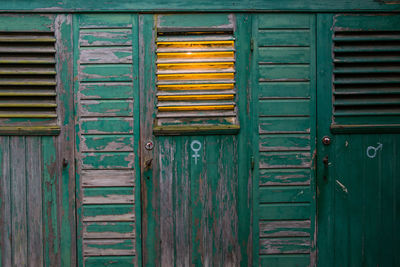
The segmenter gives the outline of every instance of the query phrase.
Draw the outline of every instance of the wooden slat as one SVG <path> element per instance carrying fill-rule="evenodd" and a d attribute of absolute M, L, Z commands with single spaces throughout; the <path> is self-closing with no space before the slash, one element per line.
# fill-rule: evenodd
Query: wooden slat
<path fill-rule="evenodd" d="M 110 205 L 83 205 L 83 221 L 86 222 L 119 221 L 134 221 L 135 217 L 134 206 L 125 204 L 124 205 L 120 204 L 114 204 Z"/>
<path fill-rule="evenodd" d="M 260 221 L 259 226 L 260 237 L 309 237 L 311 229 L 311 224 L 310 220 L 292 220 L 288 221 Z"/>
<path fill-rule="evenodd" d="M 129 82 L 121 83 L 108 82 L 106 83 L 81 83 L 79 86 L 79 93 L 80 99 L 132 99 L 134 90 L 133 89 L 133 84 Z"/>
<path fill-rule="evenodd" d="M 312 194 L 311 190 L 309 186 L 275 186 L 271 187 L 270 186 L 266 187 L 259 187 L 259 203 L 279 203 L 302 202 L 309 202 L 313 199 L 311 198 Z"/>
<path fill-rule="evenodd" d="M 27 160 L 26 164 L 27 172 L 27 193 L 28 205 L 27 210 L 28 244 L 28 261 L 31 266 L 43 266 L 43 233 L 42 210 L 42 185 L 41 172 L 42 174 L 41 165 L 41 137 L 26 137 L 26 150 Z"/>
<path fill-rule="evenodd" d="M 309 254 L 272 254 L 270 255 L 261 255 L 259 256 L 260 266 L 264 266 L 285 267 L 289 267 L 306 266 L 310 266 L 311 258 Z"/>
<path fill-rule="evenodd" d="M 99 187 L 120 186 L 135 186 L 135 171 L 129 170 L 83 170 L 80 175 L 82 180 L 82 187 Z"/>
<path fill-rule="evenodd" d="M 108 152 L 129 151 L 133 151 L 133 135 L 82 135 L 80 143 L 80 152 Z"/>
<path fill-rule="evenodd" d="M 259 216 L 260 220 L 302 220 L 309 219 L 313 216 L 313 212 L 309 203 L 282 203 L 278 204 L 260 204 L 258 208 Z"/>
<path fill-rule="evenodd" d="M 85 118 L 80 120 L 81 124 L 81 133 L 84 134 L 126 134 L 133 133 L 133 118 Z"/>
<path fill-rule="evenodd" d="M 311 122 L 309 117 L 263 117 L 259 119 L 259 134 L 267 134 L 288 133 L 310 133 Z"/>
<path fill-rule="evenodd" d="M 296 237 L 292 238 L 260 238 L 260 254 L 291 254 L 302 253 L 300 254 L 310 253 L 311 249 L 311 243 L 310 238 L 305 238 Z"/>
<path fill-rule="evenodd" d="M 310 185 L 311 179 L 311 171 L 308 169 L 287 169 L 284 168 L 280 169 L 261 169 L 259 172 L 259 186 L 275 186 L 279 185 L 302 186 Z"/>
<path fill-rule="evenodd" d="M 135 255 L 135 240 L 133 239 L 87 239 L 83 241 L 83 252 L 85 256 L 95 256 L 116 255 Z"/>
<path fill-rule="evenodd" d="M 262 151 L 310 151 L 310 136 L 307 134 L 281 134 L 279 135 L 259 135 L 259 150 Z"/>
<path fill-rule="evenodd" d="M 90 222 L 83 224 L 83 238 L 99 239 L 112 238 L 135 238 L 135 224 L 132 222 Z"/>
<path fill-rule="evenodd" d="M 91 63 L 110 63 L 114 64 L 119 63 L 132 63 L 132 47 L 95 47 L 91 48 L 80 48 L 80 64 Z"/>
<path fill-rule="evenodd" d="M 12 201 L 11 179 L 11 175 L 10 148 L 10 137 L 6 136 L 0 136 L 0 162 L 1 166 L 0 170 L 1 174 L 0 179 L 0 195 L 2 206 L 0 210 L 1 214 L 0 219 L 0 225 L 2 226 L 0 229 L 2 232 L 0 237 L 1 241 L 1 248 L 2 264 L 5 266 L 12 266 L 12 209 L 11 205 Z"/>
<path fill-rule="evenodd" d="M 309 168 L 311 165 L 311 154 L 308 152 L 260 152 L 260 159 L 259 168 L 270 168 L 274 169 L 279 168 Z"/>
<path fill-rule="evenodd" d="M 90 46 L 132 46 L 132 31 L 129 29 L 81 29 L 79 35 L 79 44 L 81 47 Z"/>
<path fill-rule="evenodd" d="M 101 82 L 109 81 L 111 82 L 132 81 L 132 66 L 129 64 L 111 64 L 107 65 L 101 64 L 93 64 L 91 65 L 80 65 L 80 74 L 79 76 L 81 81 L 88 82 L 92 82 L 96 81 Z"/>
<path fill-rule="evenodd" d="M 88 267 L 109 266 L 113 266 L 111 265 L 118 266 L 134 266 L 136 260 L 134 256 L 96 256 L 90 257 L 90 256 L 84 258 L 84 266 Z"/>
<path fill-rule="evenodd" d="M 10 141 L 10 146 L 11 158 L 10 156 L 11 170 L 10 177 L 11 183 L 12 223 L 12 261 L 15 266 L 26 266 L 28 263 L 28 243 L 27 214 L 26 175 L 26 170 L 25 137 L 12 137 Z"/>
<path fill-rule="evenodd" d="M 102 187 L 100 188 L 87 188 L 83 189 L 83 198 L 82 203 L 85 204 L 134 204 L 134 188 L 130 187 L 118 187 L 108 188 Z"/>
<path fill-rule="evenodd" d="M 298 99 L 288 99 L 290 100 L 283 99 L 283 100 L 280 99 L 276 100 L 261 100 L 259 106 L 259 112 L 260 116 L 309 116 L 311 108 L 309 100 L 302 99 L 296 100 Z"/>
<path fill-rule="evenodd" d="M 115 116 L 122 117 L 127 116 L 125 117 L 133 116 L 133 100 L 82 100 L 80 103 L 80 108 L 79 112 L 81 117 L 93 117 L 100 116 L 105 117 L 111 116 L 111 117 Z"/>
<path fill-rule="evenodd" d="M 132 169 L 134 166 L 134 153 L 128 152 L 92 152 L 88 153 L 81 153 L 82 168 L 87 169 Z"/>

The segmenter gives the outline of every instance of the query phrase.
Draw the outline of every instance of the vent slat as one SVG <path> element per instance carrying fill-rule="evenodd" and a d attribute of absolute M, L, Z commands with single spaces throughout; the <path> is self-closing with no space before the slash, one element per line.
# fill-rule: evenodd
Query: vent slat
<path fill-rule="evenodd" d="M 334 92 L 333 114 L 341 124 L 380 124 L 393 121 L 393 119 L 386 119 L 386 117 L 400 116 L 400 42 L 400 32 L 396 31 L 389 32 L 375 31 L 370 30 L 366 31 L 336 31 L 333 41 L 334 61 L 334 82 L 333 80 Z"/>
<path fill-rule="evenodd" d="M 160 33 L 157 38 L 157 83 L 157 126 L 188 126 L 193 125 L 214 126 L 219 124 L 230 125 L 237 123 L 235 98 L 236 94 L 234 90 L 235 82 L 235 53 L 234 38 L 232 32 L 184 32 L 180 33 L 176 32 L 172 34 Z"/>
<path fill-rule="evenodd" d="M 12 126 L 17 126 L 19 130 L 30 129 L 32 125 L 46 129 L 57 127 L 56 78 L 56 61 L 55 56 L 56 52 L 55 45 L 56 39 L 53 32 L 0 32 L 0 118 L 7 122 L 7 118 L 12 124 Z"/>

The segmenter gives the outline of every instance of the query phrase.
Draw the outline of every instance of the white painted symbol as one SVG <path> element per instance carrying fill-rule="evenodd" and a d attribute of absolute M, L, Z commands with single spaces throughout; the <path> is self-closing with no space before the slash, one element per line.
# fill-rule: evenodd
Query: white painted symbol
<path fill-rule="evenodd" d="M 366 153 L 369 158 L 375 158 L 378 150 L 380 150 L 384 147 L 383 146 L 382 144 L 378 142 L 378 146 L 377 147 L 369 146 L 368 147 Z"/>
<path fill-rule="evenodd" d="M 192 140 L 190 147 L 191 145 L 191 149 L 194 151 L 194 155 L 191 156 L 195 159 L 195 163 L 197 166 L 198 157 L 199 159 L 200 155 L 198 153 L 201 148 L 202 145 L 201 144 L 198 140 L 194 140 L 193 142 Z"/>

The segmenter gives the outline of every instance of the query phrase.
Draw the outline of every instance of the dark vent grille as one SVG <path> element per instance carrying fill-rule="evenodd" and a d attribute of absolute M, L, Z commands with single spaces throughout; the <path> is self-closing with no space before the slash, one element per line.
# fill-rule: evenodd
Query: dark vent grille
<path fill-rule="evenodd" d="M 376 124 L 399 123 L 400 115 L 400 31 L 336 31 L 334 38 L 334 123 L 339 125 L 344 124 L 348 125 L 361 124 Z"/>
<path fill-rule="evenodd" d="M 2 126 L 9 125 L 25 127 L 40 126 L 51 126 L 57 124 L 56 84 L 55 49 L 55 40 L 54 33 L 50 32 L 0 32 L 0 118 Z"/>
<path fill-rule="evenodd" d="M 233 32 L 220 31 L 222 32 L 159 32 L 157 39 L 157 127 L 180 127 L 184 126 L 205 128 L 209 129 L 221 126 L 232 127 L 237 126 L 235 79 L 235 49 Z"/>

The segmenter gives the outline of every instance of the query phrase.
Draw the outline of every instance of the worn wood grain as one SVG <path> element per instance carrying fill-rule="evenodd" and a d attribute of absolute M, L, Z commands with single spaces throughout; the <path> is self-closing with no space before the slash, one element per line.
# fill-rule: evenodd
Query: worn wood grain
<path fill-rule="evenodd" d="M 81 72 L 79 76 L 81 81 L 86 82 L 95 82 L 93 81 L 103 82 L 108 81 L 113 82 L 117 82 L 132 81 L 132 68 L 130 64 L 91 64 L 89 65 L 81 65 L 80 70 Z"/>
<path fill-rule="evenodd" d="M 132 266 L 134 265 L 136 261 L 136 257 L 134 256 L 95 256 L 91 257 L 89 256 L 84 258 L 84 265 L 87 267 L 109 266 Z"/>
<path fill-rule="evenodd" d="M 132 83 L 128 82 L 124 82 L 120 83 L 111 82 L 103 83 L 96 82 L 94 83 L 83 83 L 79 85 L 79 95 L 80 99 L 127 99 L 125 98 L 133 99 L 133 87 Z"/>
<path fill-rule="evenodd" d="M 136 234 L 135 227 L 135 223 L 131 222 L 91 222 L 83 224 L 83 238 L 94 238 L 98 239 L 98 238 L 102 239 L 115 238 L 135 238 Z"/>
<path fill-rule="evenodd" d="M 134 188 L 130 187 L 116 187 L 108 188 L 103 187 L 99 188 L 87 188 L 83 189 L 83 204 L 134 204 Z"/>
<path fill-rule="evenodd" d="M 79 36 L 79 44 L 81 47 L 88 46 L 121 46 L 125 45 L 130 46 L 132 43 L 132 36 L 131 38 L 132 31 L 129 29 L 81 29 Z"/>
<path fill-rule="evenodd" d="M 261 169 L 259 172 L 259 186 L 289 185 L 293 186 L 304 185 L 310 185 L 311 180 L 310 176 L 312 172 L 308 169 L 288 169 L 282 168 L 284 169 Z"/>
<path fill-rule="evenodd" d="M 81 120 L 81 134 L 122 134 L 133 133 L 133 118 L 85 118 Z"/>
<path fill-rule="evenodd" d="M 258 126 L 260 134 L 277 133 L 310 133 L 311 121 L 309 117 L 277 117 L 271 118 L 263 117 L 259 119 L 259 124 Z"/>
<path fill-rule="evenodd" d="M 135 186 L 135 172 L 131 170 L 85 170 L 81 172 L 82 186 L 85 187 L 99 187 L 120 186 Z"/>
<path fill-rule="evenodd" d="M 269 239 L 260 238 L 260 254 L 291 254 L 300 253 L 298 254 L 310 253 L 310 238 L 299 238 L 295 237 L 293 238 L 267 238 Z"/>
<path fill-rule="evenodd" d="M 1 236 L 0 240 L 1 262 L 2 266 L 12 266 L 12 231 L 11 196 L 12 192 L 11 188 L 10 157 L 10 137 L 6 136 L 0 136 L 0 143 L 1 144 L 0 151 L 0 163 L 1 169 L 0 186 L 1 209 L 0 224 Z"/>
<path fill-rule="evenodd" d="M 26 165 L 27 171 L 26 175 L 27 185 L 27 200 L 28 198 L 27 206 L 28 248 L 28 258 L 29 266 L 43 266 L 43 233 L 42 210 L 42 185 L 41 172 L 42 174 L 41 165 L 41 137 L 26 137 L 26 150 L 27 160 Z"/>
<path fill-rule="evenodd" d="M 259 111 L 260 116 L 309 116 L 310 112 L 310 101 L 305 99 L 279 99 L 277 100 L 260 100 L 260 104 Z"/>
<path fill-rule="evenodd" d="M 116 255 L 135 255 L 135 239 L 88 239 L 83 241 L 84 256 L 95 256 Z"/>
<path fill-rule="evenodd" d="M 11 163 L 11 177 L 10 175 L 11 183 L 11 188 L 12 196 L 11 194 L 12 216 L 12 252 L 13 250 L 12 261 L 15 266 L 28 266 L 28 242 L 27 237 L 28 233 L 27 224 L 27 198 L 26 191 L 27 187 L 26 182 L 26 167 L 25 163 L 26 159 L 25 148 L 25 137 L 12 137 L 10 140 L 10 151 L 11 155 L 10 159 Z"/>
<path fill-rule="evenodd" d="M 259 151 L 310 151 L 310 136 L 305 134 L 282 134 L 278 135 L 259 135 Z"/>
<path fill-rule="evenodd" d="M 82 152 L 96 152 L 94 151 L 103 152 L 108 152 L 129 151 L 133 151 L 133 135 L 82 135 L 81 138 L 80 148 Z"/>
<path fill-rule="evenodd" d="M 130 152 L 92 152 L 88 153 L 82 153 L 82 167 L 85 169 L 131 169 L 134 167 L 134 154 Z"/>
<path fill-rule="evenodd" d="M 83 222 L 109 221 L 134 221 L 135 218 L 134 207 L 133 205 L 121 204 L 113 204 L 111 205 L 87 205 L 83 206 Z"/>
<path fill-rule="evenodd" d="M 294 202 L 292 203 L 299 202 L 309 202 L 311 199 L 311 190 L 309 186 L 269 186 L 267 187 L 260 187 L 260 192 L 259 199 L 260 203 L 287 203 Z"/>
<path fill-rule="evenodd" d="M 311 165 L 311 154 L 308 152 L 260 152 L 260 160 L 259 167 L 262 168 L 290 168 L 288 169 L 295 168 L 309 168 Z"/>
<path fill-rule="evenodd" d="M 119 63 L 132 63 L 132 47 L 95 47 L 91 48 L 80 48 L 80 60 L 81 64 L 90 63 L 110 63 L 114 64 Z"/>
<path fill-rule="evenodd" d="M 103 117 L 112 116 L 124 116 L 128 117 L 133 115 L 133 100 L 82 100 L 80 103 L 80 108 L 79 112 L 81 117 L 94 117 L 99 116 Z"/>
<path fill-rule="evenodd" d="M 299 221 L 295 220 L 294 221 L 290 220 L 291 221 L 261 221 L 259 224 L 260 237 L 285 237 L 289 236 L 294 237 L 294 236 L 305 237 L 310 237 L 310 232 L 311 224 L 310 220 L 303 220 Z"/>
<path fill-rule="evenodd" d="M 314 214 L 311 211 L 311 205 L 308 203 L 279 203 L 277 204 L 260 204 L 258 208 L 259 216 L 260 220 L 296 220 L 309 219 Z"/>

